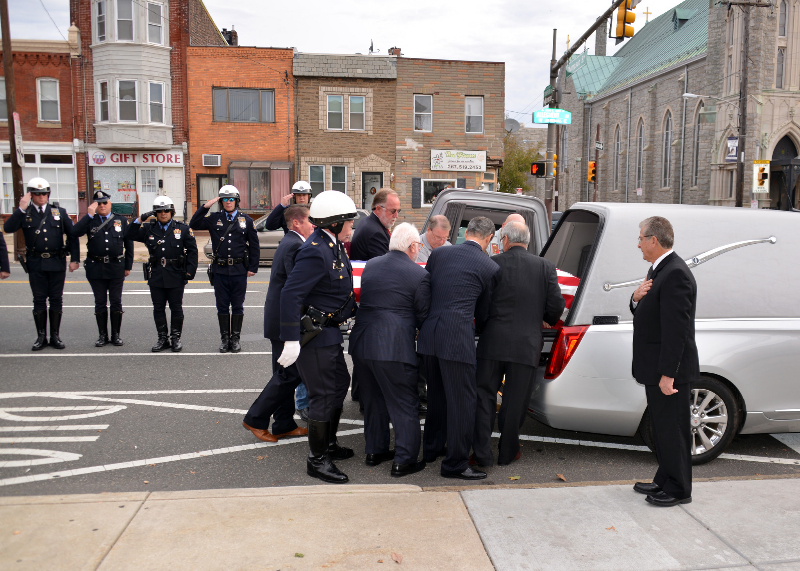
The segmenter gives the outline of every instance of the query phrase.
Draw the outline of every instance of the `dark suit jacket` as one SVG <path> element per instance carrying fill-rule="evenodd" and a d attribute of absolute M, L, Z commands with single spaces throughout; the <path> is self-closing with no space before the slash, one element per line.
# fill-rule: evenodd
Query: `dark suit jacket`
<path fill-rule="evenodd" d="M 281 292 L 286 281 L 294 266 L 295 255 L 304 242 L 302 238 L 295 232 L 288 232 L 280 242 L 274 256 L 269 281 L 269 285 L 264 308 L 264 337 L 273 340 L 280 340 L 280 304 Z"/>
<path fill-rule="evenodd" d="M 649 291 L 634 309 L 631 298 L 630 310 L 634 314 L 633 357 L 632 374 L 639 383 L 647 385 L 658 385 L 662 375 L 674 378 L 674 384 L 691 383 L 699 378 L 699 360 L 695 337 L 695 320 L 697 288 L 693 275 L 683 260 L 673 252 L 659 263 L 652 275 L 653 283 Z"/>
<path fill-rule="evenodd" d="M 430 274 L 410 259 L 404 252 L 391 251 L 386 254 L 368 261 L 361 276 L 361 293 L 359 311 L 349 340 L 349 353 L 360 358 L 381 361 L 394 361 L 417 365 L 417 357 L 415 346 L 416 333 L 428 314 L 430 306 Z"/>
<path fill-rule="evenodd" d="M 478 358 L 538 366 L 542 347 L 542 322 L 546 321 L 553 326 L 558 321 L 565 307 L 565 302 L 558 282 L 556 268 L 552 262 L 531 253 L 522 247 L 513 247 L 508 251 L 490 258 L 501 267 L 493 293 L 487 321 L 481 328 L 481 333 L 477 349 Z"/>
<path fill-rule="evenodd" d="M 380 221 L 376 214 L 373 211 L 369 216 L 361 221 L 354 235 L 350 248 L 350 259 L 360 261 L 367 261 L 373 258 L 386 254 L 389 250 L 390 234 Z"/>
<path fill-rule="evenodd" d="M 10 272 L 10 268 L 9 261 L 8 251 L 6 243 L 2 233 L 0 233 L 0 272 Z"/>
<path fill-rule="evenodd" d="M 500 268 L 475 242 L 467 241 L 462 244 L 434 249 L 425 268 L 431 275 L 431 307 L 428 317 L 423 324 L 418 337 L 417 352 L 424 355 L 433 355 L 441 359 L 476 364 L 475 335 L 475 321 L 483 324 L 488 313 L 493 285 Z"/>

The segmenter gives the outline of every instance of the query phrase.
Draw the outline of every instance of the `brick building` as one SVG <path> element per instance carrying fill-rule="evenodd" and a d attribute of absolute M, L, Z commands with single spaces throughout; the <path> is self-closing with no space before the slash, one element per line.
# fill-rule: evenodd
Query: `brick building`
<path fill-rule="evenodd" d="M 189 166 L 192 177 L 189 190 L 190 212 L 197 209 L 197 205 L 217 196 L 218 189 L 225 184 L 234 184 L 240 192 L 242 210 L 256 216 L 271 208 L 292 188 L 295 150 L 294 124 L 295 120 L 294 86 L 292 79 L 293 48 L 222 47 L 188 47 L 188 100 L 191 147 Z"/>
<path fill-rule="evenodd" d="M 79 78 L 76 60 L 80 50 L 77 28 L 71 27 L 68 41 L 34 40 L 12 40 L 12 45 L 16 110 L 20 117 L 25 164 L 22 170 L 23 183 L 37 176 L 47 179 L 51 186 L 51 201 L 58 202 L 72 217 L 78 214 L 79 193 L 78 178 L 81 172 L 76 157 L 76 150 L 73 140 L 77 138 L 72 95 L 73 83 Z M 0 202 L 0 214 L 9 215 L 14 207 L 8 127 L 9 116 L 7 107 L 5 79 L 0 75 L 0 150 L 2 157 L 3 196 Z"/>
<path fill-rule="evenodd" d="M 186 168 L 188 151 L 187 52 L 190 45 L 227 45 L 200 0 L 70 0 L 70 17 L 81 33 L 80 83 L 75 91 L 77 137 L 79 148 L 78 159 L 87 171 L 87 197 L 91 197 L 93 189 L 100 188 L 110 191 L 116 212 L 128 212 L 138 196 L 139 208 L 147 211 L 158 194 L 165 194 L 174 201 L 178 218 L 186 216 L 186 199 L 190 170 Z M 80 210 L 85 211 L 87 203 L 81 201 Z"/>
<path fill-rule="evenodd" d="M 505 67 L 503 62 L 483 62 L 436 60 L 397 57 L 395 189 L 401 197 L 402 219 L 421 226 L 435 197 L 443 188 L 452 187 L 495 190 L 498 170 L 503 160 Z"/>
<path fill-rule="evenodd" d="M 377 56 L 295 53 L 293 68 L 296 85 L 298 178 L 309 181 L 315 195 L 323 190 L 338 190 L 348 193 L 359 208 L 370 210 L 373 194 L 383 186 L 390 186 L 395 160 L 395 134 L 397 58 L 393 56 Z"/>

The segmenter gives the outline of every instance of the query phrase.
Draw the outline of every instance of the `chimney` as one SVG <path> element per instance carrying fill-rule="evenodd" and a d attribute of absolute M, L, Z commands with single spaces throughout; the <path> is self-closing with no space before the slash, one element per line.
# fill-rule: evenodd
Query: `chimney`
<path fill-rule="evenodd" d="M 390 56 L 394 56 L 399 57 L 403 54 L 401 54 L 401 49 L 397 47 L 391 47 L 393 48 L 389 48 L 388 53 Z"/>
<path fill-rule="evenodd" d="M 80 32 L 73 21 L 68 30 L 68 43 L 71 57 L 78 57 L 81 53 L 80 36 Z"/>
<path fill-rule="evenodd" d="M 608 31 L 606 26 L 608 20 L 604 20 L 601 24 L 596 31 L 596 37 L 595 50 L 594 55 L 599 56 L 606 56 L 607 35 Z"/>
<path fill-rule="evenodd" d="M 222 28 L 221 33 L 226 42 L 230 46 L 238 46 L 238 35 L 233 26 L 229 32 L 226 28 Z"/>

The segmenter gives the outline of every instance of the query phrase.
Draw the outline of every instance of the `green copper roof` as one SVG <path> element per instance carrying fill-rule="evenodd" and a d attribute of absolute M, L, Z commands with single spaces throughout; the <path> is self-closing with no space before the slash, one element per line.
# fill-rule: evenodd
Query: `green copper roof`
<path fill-rule="evenodd" d="M 623 60 L 623 58 L 604 56 L 587 55 L 585 64 L 571 74 L 566 74 L 571 78 L 574 83 L 575 89 L 578 95 L 591 95 L 597 92 L 601 88 L 612 73 Z M 576 59 L 581 56 L 573 56 L 571 60 Z"/>

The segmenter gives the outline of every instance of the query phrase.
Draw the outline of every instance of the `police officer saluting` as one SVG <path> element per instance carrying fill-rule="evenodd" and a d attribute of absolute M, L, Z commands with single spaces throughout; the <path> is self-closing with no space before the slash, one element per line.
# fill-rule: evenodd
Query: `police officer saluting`
<path fill-rule="evenodd" d="M 352 269 L 342 243 L 350 234 L 357 212 L 353 201 L 346 195 L 338 191 L 325 191 L 318 195 L 311 206 L 309 220 L 318 228 L 297 251 L 294 266 L 281 292 L 281 339 L 285 345 L 277 362 L 285 368 L 296 362 L 299 373 L 309 392 L 308 433 L 310 451 L 307 460 L 307 475 L 332 483 L 345 483 L 349 480 L 333 463 L 332 459 L 345 459 L 353 456 L 353 450 L 338 445 L 336 435 L 350 379 L 342 348 L 343 338 L 338 325 L 354 315 L 356 310 L 352 286 Z"/>
<path fill-rule="evenodd" d="M 243 306 L 245 298 L 248 277 L 253 277 L 258 270 L 260 250 L 258 237 L 252 219 L 238 211 L 240 197 L 238 189 L 231 185 L 226 185 L 219 189 L 219 196 L 206 202 L 193 216 L 190 222 L 190 228 L 194 230 L 208 230 L 211 236 L 212 252 L 214 256 L 210 265 L 211 273 L 210 277 L 214 288 L 221 339 L 220 352 L 224 353 L 230 351 L 234 353 L 241 351 L 240 338 L 243 320 Z M 224 210 L 217 212 L 209 212 L 213 204 L 221 200 Z"/>
<path fill-rule="evenodd" d="M 134 249 L 132 240 L 124 238 L 129 225 L 126 218 L 111 213 L 110 194 L 98 189 L 94 194 L 94 201 L 88 208 L 88 212 L 74 227 L 75 237 L 88 234 L 86 259 L 84 263 L 87 278 L 94 294 L 95 302 L 95 313 L 99 334 L 95 347 L 101 347 L 109 344 L 107 298 L 111 301 L 111 343 L 116 346 L 123 346 L 120 333 L 123 312 L 122 303 L 122 293 L 124 280 L 130 273 L 133 262 Z"/>
<path fill-rule="evenodd" d="M 50 189 L 49 183 L 45 179 L 37 177 L 29 181 L 26 193 L 20 200 L 19 206 L 4 224 L 4 232 L 9 233 L 22 229 L 25 237 L 27 270 L 34 303 L 33 316 L 37 331 L 37 339 L 32 348 L 33 352 L 40 350 L 48 344 L 46 328 L 48 319 L 47 301 L 49 298 L 50 345 L 58 350 L 66 348 L 59 335 L 63 303 L 63 293 L 67 267 L 66 260 L 67 250 L 70 255 L 69 271 L 73 273 L 79 266 L 79 243 L 73 236 L 73 225 L 65 209 L 48 204 Z"/>
<path fill-rule="evenodd" d="M 275 206 L 265 222 L 265 230 L 272 230 L 283 229 L 285 234 L 289 232 L 284 216 L 284 211 L 292 204 L 307 204 L 310 202 L 312 191 L 311 185 L 305 181 L 298 181 L 293 185 L 291 194 L 283 196 L 280 204 Z"/>
<path fill-rule="evenodd" d="M 125 237 L 146 244 L 150 254 L 149 260 L 145 267 L 145 276 L 149 285 L 154 308 L 153 313 L 158 335 L 157 343 L 152 347 L 152 352 L 159 352 L 171 346 L 173 352 L 178 352 L 182 350 L 181 337 L 184 316 L 182 306 L 182 301 L 185 284 L 194 278 L 198 265 L 198 253 L 196 241 L 188 225 L 173 219 L 175 211 L 173 202 L 168 196 L 159 196 L 154 200 L 153 211 L 142 214 L 141 221 L 137 218 L 129 227 Z M 171 328 L 168 328 L 165 307 L 169 303 L 171 314 Z M 151 216 L 155 216 L 150 222 L 146 222 Z"/>

